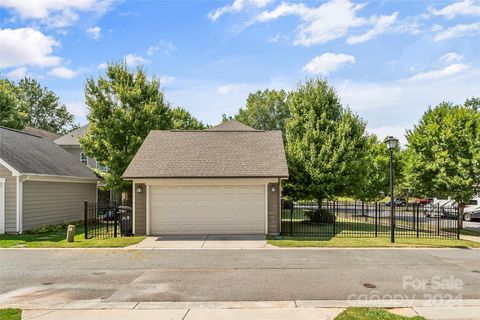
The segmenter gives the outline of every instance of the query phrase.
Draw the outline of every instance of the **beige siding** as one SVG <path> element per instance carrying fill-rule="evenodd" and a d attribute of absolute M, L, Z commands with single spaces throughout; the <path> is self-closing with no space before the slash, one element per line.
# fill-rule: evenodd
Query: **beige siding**
<path fill-rule="evenodd" d="M 0 166 L 0 177 L 5 178 L 5 201 L 6 199 L 5 208 L 5 232 L 10 233 L 16 232 L 16 181 L 17 177 L 12 176 L 12 173 L 8 169 L 1 165 Z"/>
<path fill-rule="evenodd" d="M 31 230 L 42 226 L 62 223 L 66 222 L 82 220 L 84 215 L 84 201 L 94 202 L 96 199 L 96 192 L 97 188 L 96 183 L 78 183 L 56 182 L 26 181 L 23 184 L 23 230 Z"/>
<path fill-rule="evenodd" d="M 146 186 L 143 184 L 135 184 L 133 190 L 135 193 L 135 235 L 146 235 Z M 136 192 L 136 187 L 141 186 L 143 187 L 143 192 L 141 193 Z"/>
<path fill-rule="evenodd" d="M 277 184 L 270 183 L 267 190 L 268 194 L 268 234 L 280 234 L 280 213 L 279 198 L 280 194 L 279 185 Z M 275 192 L 271 192 L 272 186 L 275 187 Z"/>
<path fill-rule="evenodd" d="M 62 146 L 63 148 L 78 160 L 79 163 L 80 161 L 80 153 L 82 152 L 82 148 L 78 147 L 68 147 Z M 97 169 L 96 163 L 96 160 L 92 158 L 88 157 L 87 158 L 87 165 L 91 168 Z"/>

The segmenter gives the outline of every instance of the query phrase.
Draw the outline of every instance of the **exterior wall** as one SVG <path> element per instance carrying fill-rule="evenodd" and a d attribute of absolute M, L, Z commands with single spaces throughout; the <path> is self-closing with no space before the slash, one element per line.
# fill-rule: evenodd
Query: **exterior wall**
<path fill-rule="evenodd" d="M 16 201 L 16 187 L 17 177 L 12 176 L 12 173 L 8 169 L 1 165 L 0 166 L 0 177 L 5 178 L 5 233 L 16 233 L 16 213 L 17 215 L 16 209 L 17 205 Z"/>
<path fill-rule="evenodd" d="M 146 235 L 146 188 L 145 184 L 133 184 L 133 192 L 135 192 L 135 219 L 134 217 L 135 223 L 135 235 Z M 136 188 L 141 185 L 144 191 L 141 193 L 136 192 Z"/>
<path fill-rule="evenodd" d="M 268 234 L 275 235 L 280 234 L 280 191 L 278 183 L 270 183 L 267 190 L 268 194 Z M 272 187 L 276 188 L 275 189 L 275 193 L 271 191 Z"/>
<path fill-rule="evenodd" d="M 74 147 L 60 146 L 63 148 L 68 152 L 71 154 L 80 162 L 80 153 L 83 151 L 82 148 L 78 147 Z M 97 169 L 96 163 L 96 160 L 92 158 L 88 157 L 87 158 L 87 165 L 91 168 Z"/>
<path fill-rule="evenodd" d="M 96 183 L 51 182 L 37 181 L 25 181 L 23 184 L 23 230 L 29 230 L 44 226 L 74 221 L 83 220 L 84 214 L 84 201 L 95 202 L 96 198 L 97 187 Z"/>

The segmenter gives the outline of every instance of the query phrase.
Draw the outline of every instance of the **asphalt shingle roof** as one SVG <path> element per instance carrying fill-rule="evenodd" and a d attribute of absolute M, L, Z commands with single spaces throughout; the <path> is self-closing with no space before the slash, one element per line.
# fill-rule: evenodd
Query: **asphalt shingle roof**
<path fill-rule="evenodd" d="M 86 178 L 98 178 L 96 174 L 89 168 L 81 163 L 69 153 L 51 140 L 8 128 L 0 127 L 0 158 L 21 173 L 28 174 L 53 175 Z"/>
<path fill-rule="evenodd" d="M 88 124 L 87 124 L 70 132 L 59 138 L 53 141 L 59 145 L 70 146 L 80 146 L 79 138 L 84 136 L 88 127 Z"/>
<path fill-rule="evenodd" d="M 25 127 L 22 131 L 27 133 L 52 140 L 52 141 L 61 137 L 61 135 L 56 133 L 41 129 L 33 127 Z"/>
<path fill-rule="evenodd" d="M 238 126 L 238 122 L 231 125 L 224 125 L 221 130 L 185 131 L 151 131 L 145 140 L 123 175 L 124 178 L 190 178 L 255 177 L 288 177 L 288 172 L 281 131 L 259 131 L 244 125 Z"/>

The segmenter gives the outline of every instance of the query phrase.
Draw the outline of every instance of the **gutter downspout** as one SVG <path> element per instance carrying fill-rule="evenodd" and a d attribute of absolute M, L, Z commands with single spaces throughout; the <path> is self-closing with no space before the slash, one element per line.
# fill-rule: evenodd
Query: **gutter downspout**
<path fill-rule="evenodd" d="M 17 191 L 17 212 L 16 227 L 18 235 L 23 233 L 23 182 L 29 180 L 30 176 L 26 176 L 26 175 L 21 174 L 17 176 L 17 185 L 16 183 Z"/>

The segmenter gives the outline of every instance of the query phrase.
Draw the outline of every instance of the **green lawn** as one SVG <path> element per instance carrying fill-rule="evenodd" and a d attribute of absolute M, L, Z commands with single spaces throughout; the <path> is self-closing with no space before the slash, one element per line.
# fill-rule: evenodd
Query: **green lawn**
<path fill-rule="evenodd" d="M 0 309 L 0 320 L 20 320 L 21 318 L 21 313 L 22 313 L 20 309 Z"/>
<path fill-rule="evenodd" d="M 352 307 L 347 309 L 335 318 L 335 320 L 426 320 L 425 318 L 420 316 L 410 317 L 406 317 L 390 313 L 384 309 L 378 308 L 374 308 Z"/>
<path fill-rule="evenodd" d="M 480 248 L 480 242 L 476 242 L 464 240 L 448 239 L 409 238 L 397 238 L 394 244 L 390 243 L 390 239 L 388 237 L 376 238 L 343 238 L 339 237 L 321 238 L 293 237 L 282 237 L 281 239 L 276 237 L 268 237 L 267 242 L 272 245 L 280 247 L 339 247 L 350 248 L 373 247 L 425 247 L 446 248 L 450 247 L 457 248 Z"/>
<path fill-rule="evenodd" d="M 144 236 L 112 238 L 102 239 L 92 238 L 94 239 L 84 239 L 83 226 L 82 224 L 76 224 L 76 230 L 75 241 L 69 244 L 66 240 L 66 236 L 67 224 L 63 224 L 44 228 L 20 235 L 0 235 L 0 248 L 24 247 L 29 248 L 51 248 L 60 247 L 64 248 L 87 247 L 123 247 L 135 244 L 141 241 L 145 238 Z"/>

